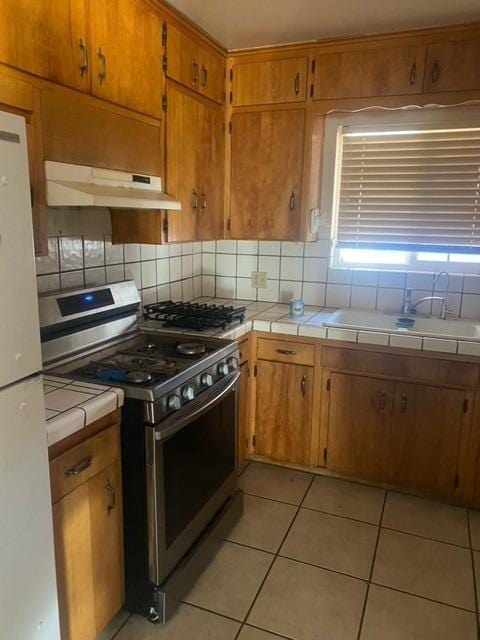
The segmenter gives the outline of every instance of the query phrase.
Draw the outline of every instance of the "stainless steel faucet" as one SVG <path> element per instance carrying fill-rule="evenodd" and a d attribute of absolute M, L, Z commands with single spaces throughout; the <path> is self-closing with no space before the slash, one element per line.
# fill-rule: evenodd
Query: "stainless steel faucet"
<path fill-rule="evenodd" d="M 443 275 L 447 277 L 447 283 L 445 297 L 435 295 L 423 297 L 412 305 L 412 288 L 406 288 L 404 299 L 402 306 L 402 313 L 412 315 L 416 314 L 416 308 L 421 304 L 427 301 L 434 301 L 436 300 L 441 301 L 441 308 L 439 318 L 443 320 L 447 319 L 450 312 L 447 304 L 448 290 L 449 292 L 450 277 L 449 273 L 445 271 L 442 271 L 435 275 L 433 282 L 433 293 L 435 293 L 435 289 L 438 279 Z"/>

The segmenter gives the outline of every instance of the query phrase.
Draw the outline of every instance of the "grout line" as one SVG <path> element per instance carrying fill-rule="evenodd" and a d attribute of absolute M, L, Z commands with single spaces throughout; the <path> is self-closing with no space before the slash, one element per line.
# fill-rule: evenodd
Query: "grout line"
<path fill-rule="evenodd" d="M 124 628 L 133 615 L 132 613 L 128 612 L 129 614 L 125 620 L 115 632 L 111 637 L 110 640 L 115 640 L 113 639 L 117 638 L 120 633 Z"/>
<path fill-rule="evenodd" d="M 391 586 L 382 583 L 372 582 L 369 584 L 376 586 L 416 598 L 421 600 L 425 600 L 442 606 L 451 608 L 460 611 L 472 614 L 476 616 L 475 610 L 448 603 L 444 601 L 436 600 L 430 597 L 409 591 L 407 591 Z"/>
<path fill-rule="evenodd" d="M 371 567 L 367 585 L 366 590 L 364 602 L 362 610 L 358 632 L 357 639 L 360 640 L 361 637 L 364 620 L 369 594 L 370 586 L 373 574 L 376 558 L 382 527 L 382 524 L 386 503 L 388 491 L 385 491 L 382 509 L 378 525 L 378 529 L 377 538 L 372 559 Z"/>
<path fill-rule="evenodd" d="M 475 602 L 476 606 L 476 614 L 477 638 L 480 638 L 480 630 L 479 607 L 479 595 L 477 589 L 476 573 L 474 552 L 472 544 L 472 540 L 470 518 L 470 511 L 471 510 L 467 509 L 467 518 L 468 536 L 469 540 L 472 569 L 473 582 Z"/>
<path fill-rule="evenodd" d="M 244 623 L 247 621 L 250 614 L 268 577 L 274 564 L 279 556 L 279 552 L 283 545 L 294 523 L 304 500 L 314 480 L 314 476 L 313 476 L 307 486 L 302 499 L 300 503 L 297 507 L 296 511 L 279 545 L 276 553 L 274 554 L 273 559 L 266 573 L 245 616 L 243 622 Z M 237 640 L 243 625 L 242 624 L 234 640 Z"/>

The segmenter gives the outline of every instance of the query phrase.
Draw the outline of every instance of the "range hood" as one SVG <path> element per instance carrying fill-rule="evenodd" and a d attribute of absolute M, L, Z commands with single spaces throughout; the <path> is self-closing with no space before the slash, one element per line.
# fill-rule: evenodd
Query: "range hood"
<path fill-rule="evenodd" d="M 47 206 L 56 207 L 107 207 L 113 209 L 181 210 L 181 203 L 162 191 L 161 178 L 156 176 L 152 176 L 78 165 L 49 161 L 45 161 L 46 193 Z"/>

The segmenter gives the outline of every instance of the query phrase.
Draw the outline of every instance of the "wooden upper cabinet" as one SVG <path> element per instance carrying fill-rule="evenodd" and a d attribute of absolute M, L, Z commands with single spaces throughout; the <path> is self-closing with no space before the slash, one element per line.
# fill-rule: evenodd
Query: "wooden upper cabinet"
<path fill-rule="evenodd" d="M 221 55 L 200 44 L 194 38 L 171 23 L 166 23 L 166 49 L 164 66 L 168 77 L 188 88 L 194 90 L 219 103 L 223 103 L 225 59 Z"/>
<path fill-rule="evenodd" d="M 89 59 L 87 36 L 85 0 L 53 0 L 37 2 L 30 0 L 2 0 L 1 7 L 0 34 L 0 61 L 13 67 L 76 89 L 89 92 L 90 88 Z"/>
<path fill-rule="evenodd" d="M 424 92 L 480 90 L 480 38 L 477 39 L 430 44 L 427 49 L 427 56 L 424 85 Z"/>
<path fill-rule="evenodd" d="M 94 95 L 145 114 L 160 117 L 162 112 L 163 75 L 162 66 L 162 17 L 146 3 L 140 0 L 88 0 L 88 17 L 90 33 L 92 68 L 92 91 Z"/>
<path fill-rule="evenodd" d="M 235 113 L 232 118 L 230 209 L 230 234 L 232 238 L 243 239 L 284 240 L 297 239 L 299 234 L 302 196 L 302 181 L 305 129 L 305 111 L 301 109 Z"/>
<path fill-rule="evenodd" d="M 304 102 L 306 97 L 308 57 L 304 56 L 299 57 L 259 61 L 236 62 L 233 67 L 232 88 L 232 106 L 244 106 L 296 102 Z"/>
<path fill-rule="evenodd" d="M 310 465 L 313 393 L 313 367 L 258 360 L 257 366 L 256 418 L 255 423 L 255 453 L 275 460 L 306 465 Z"/>
<path fill-rule="evenodd" d="M 400 46 L 389 48 L 374 48 L 321 53 L 314 57 L 314 100 L 371 97 L 420 93 L 422 89 L 424 70 L 425 48 L 422 44 L 418 46 Z"/>

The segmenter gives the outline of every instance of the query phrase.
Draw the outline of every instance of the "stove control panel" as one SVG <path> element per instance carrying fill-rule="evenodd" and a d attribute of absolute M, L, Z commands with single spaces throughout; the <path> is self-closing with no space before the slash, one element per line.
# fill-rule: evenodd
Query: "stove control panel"
<path fill-rule="evenodd" d="M 145 402 L 144 416 L 147 423 L 152 424 L 156 424 L 169 415 L 179 410 L 184 406 L 196 398 L 199 398 L 205 392 L 223 378 L 239 368 L 238 352 L 234 352 L 226 356 L 223 360 L 218 361 L 189 379 L 177 388 L 172 390 L 155 401 L 151 402 Z"/>

